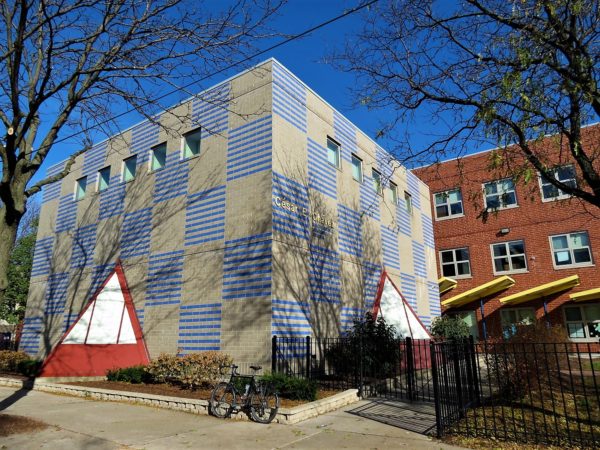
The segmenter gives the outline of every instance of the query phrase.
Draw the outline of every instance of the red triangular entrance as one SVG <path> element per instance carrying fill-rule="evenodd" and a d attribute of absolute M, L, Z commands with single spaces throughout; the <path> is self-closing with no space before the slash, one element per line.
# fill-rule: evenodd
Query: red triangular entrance
<path fill-rule="evenodd" d="M 44 362 L 40 377 L 63 377 L 104 376 L 109 369 L 125 367 L 141 364 L 147 364 L 149 360 L 148 353 L 121 264 L 118 262 L 113 272 L 109 275 L 73 324 L 65 333 L 59 342 Z"/>
<path fill-rule="evenodd" d="M 414 339 L 430 339 L 431 335 L 421 321 L 418 316 L 385 271 L 383 271 L 379 282 L 377 294 L 374 304 L 373 311 L 373 315 L 376 319 L 379 313 L 382 315 L 387 323 L 395 326 L 398 333 L 403 337 L 410 337 Z"/>

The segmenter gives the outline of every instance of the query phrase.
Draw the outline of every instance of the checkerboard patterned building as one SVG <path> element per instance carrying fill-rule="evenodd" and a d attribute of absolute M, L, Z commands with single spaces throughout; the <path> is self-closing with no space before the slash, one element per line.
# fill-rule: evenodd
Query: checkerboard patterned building
<path fill-rule="evenodd" d="M 48 354 L 120 258 L 150 354 L 221 350 L 229 353 L 240 363 L 269 362 L 271 336 L 336 336 L 372 306 L 381 271 L 386 270 L 426 325 L 440 313 L 428 188 L 362 132 L 275 60 L 270 60 L 97 145 L 78 157 L 67 178 L 44 188 L 42 211 L 21 349 L 40 357 Z M 48 170 L 55 174 L 64 167 L 63 162 Z"/>

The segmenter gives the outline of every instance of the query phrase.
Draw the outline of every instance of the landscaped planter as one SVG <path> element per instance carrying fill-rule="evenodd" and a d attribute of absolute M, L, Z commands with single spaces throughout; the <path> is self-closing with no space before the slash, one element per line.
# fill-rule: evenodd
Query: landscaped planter
<path fill-rule="evenodd" d="M 189 399 L 178 397 L 172 397 L 133 392 L 121 391 L 69 385 L 37 380 L 33 382 L 26 380 L 22 380 L 0 377 L 0 385 L 19 389 L 24 388 L 38 391 L 68 395 L 98 400 L 134 403 L 161 408 L 182 411 L 202 415 L 208 415 L 208 400 Z M 280 408 L 274 422 L 285 424 L 293 424 L 335 410 L 359 400 L 357 389 L 351 389 L 339 393 L 332 396 L 291 408 Z M 241 412 L 232 416 L 233 419 L 249 420 L 245 413 Z"/>

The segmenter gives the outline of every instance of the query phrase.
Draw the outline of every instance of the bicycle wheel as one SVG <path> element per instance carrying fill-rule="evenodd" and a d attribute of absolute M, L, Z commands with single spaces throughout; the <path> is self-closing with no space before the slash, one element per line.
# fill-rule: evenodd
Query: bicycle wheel
<path fill-rule="evenodd" d="M 250 400 L 250 414 L 253 420 L 259 423 L 267 424 L 273 421 L 278 411 L 279 405 L 279 398 L 277 393 L 262 389 L 257 392 L 252 393 Z"/>
<path fill-rule="evenodd" d="M 236 396 L 233 387 L 230 383 L 220 382 L 214 389 L 211 395 L 210 404 L 210 411 L 215 417 L 222 418 L 228 418 L 231 414 L 236 403 Z"/>

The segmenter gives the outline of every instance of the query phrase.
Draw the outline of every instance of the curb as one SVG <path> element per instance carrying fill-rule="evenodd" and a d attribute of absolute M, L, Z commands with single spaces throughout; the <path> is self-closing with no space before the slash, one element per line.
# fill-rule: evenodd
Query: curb
<path fill-rule="evenodd" d="M 43 392 L 81 397 L 96 400 L 133 403 L 165 409 L 180 411 L 201 415 L 209 415 L 208 400 L 190 399 L 133 392 L 111 390 L 79 386 L 67 385 L 36 380 L 22 380 L 0 377 L 0 386 L 39 391 Z M 273 422 L 291 425 L 338 409 L 342 407 L 359 401 L 358 389 L 350 389 L 329 397 L 291 408 L 279 408 L 278 413 Z M 231 417 L 240 420 L 249 420 L 246 414 L 238 413 Z"/>

